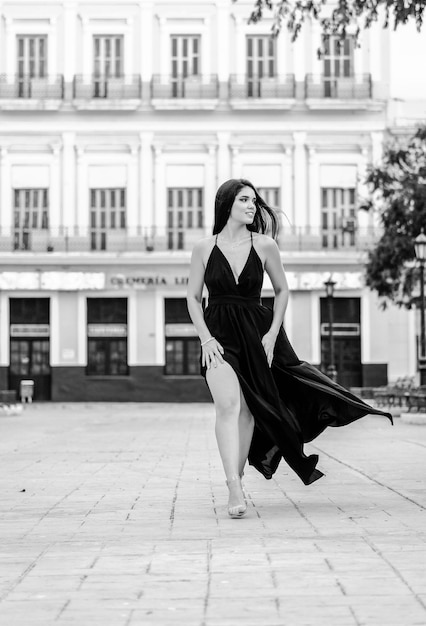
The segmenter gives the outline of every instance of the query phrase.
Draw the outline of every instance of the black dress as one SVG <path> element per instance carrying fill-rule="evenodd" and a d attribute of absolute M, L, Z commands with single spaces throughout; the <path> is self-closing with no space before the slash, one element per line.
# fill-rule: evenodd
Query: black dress
<path fill-rule="evenodd" d="M 269 367 L 261 340 L 271 326 L 273 311 L 262 305 L 260 299 L 264 270 L 260 259 L 252 243 L 247 260 L 237 282 L 228 261 L 218 246 L 216 241 L 208 260 L 205 272 L 205 282 L 209 292 L 209 301 L 204 316 L 208 329 L 224 348 L 223 358 L 237 374 L 244 398 L 254 418 L 255 426 L 248 461 L 269 480 L 277 468 L 282 457 L 307 486 L 324 475 L 317 469 L 318 455 L 305 456 L 302 444 L 313 440 L 328 426 L 344 426 L 368 414 L 384 415 L 392 421 L 392 415 L 373 408 L 333 381 L 310 364 L 299 360 L 292 347 L 282 326 L 276 341 L 272 366 Z"/>

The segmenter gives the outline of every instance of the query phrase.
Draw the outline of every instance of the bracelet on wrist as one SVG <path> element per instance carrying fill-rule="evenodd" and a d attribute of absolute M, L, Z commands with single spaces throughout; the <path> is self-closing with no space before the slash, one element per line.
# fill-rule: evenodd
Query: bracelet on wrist
<path fill-rule="evenodd" d="M 216 338 L 212 337 L 210 337 L 210 338 L 206 340 L 200 344 L 201 346 L 201 347 L 205 345 Z"/>

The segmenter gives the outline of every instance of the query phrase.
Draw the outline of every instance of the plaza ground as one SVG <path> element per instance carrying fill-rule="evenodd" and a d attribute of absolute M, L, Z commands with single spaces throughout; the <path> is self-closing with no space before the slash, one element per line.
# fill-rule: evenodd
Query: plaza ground
<path fill-rule="evenodd" d="M 342 429 L 330 429 L 305 449 L 320 454 L 319 467 L 327 476 L 306 488 L 283 461 L 271 482 L 249 467 L 244 478 L 249 510 L 245 519 L 232 520 L 226 515 L 226 489 L 214 437 L 214 411 L 211 404 L 81 404 L 36 404 L 26 407 L 20 416 L 0 414 L 1 507 L 0 536 L 0 623 L 5 626 L 46 626 L 50 624 L 88 626 L 309 626 L 410 626 L 426 624 L 426 427 L 395 422 L 393 428 L 385 418 L 370 416 Z"/>

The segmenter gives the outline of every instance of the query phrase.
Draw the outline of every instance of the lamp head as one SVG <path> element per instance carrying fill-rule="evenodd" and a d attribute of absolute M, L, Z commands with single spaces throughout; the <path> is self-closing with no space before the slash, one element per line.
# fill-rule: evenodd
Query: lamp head
<path fill-rule="evenodd" d="M 414 240 L 415 255 L 419 261 L 424 262 L 426 258 L 426 236 L 422 228 L 421 232 Z"/>
<path fill-rule="evenodd" d="M 336 284 L 336 282 L 332 280 L 332 276 L 330 275 L 329 279 L 326 281 L 324 283 L 326 289 L 326 293 L 327 297 L 332 297 L 334 294 L 334 288 Z"/>

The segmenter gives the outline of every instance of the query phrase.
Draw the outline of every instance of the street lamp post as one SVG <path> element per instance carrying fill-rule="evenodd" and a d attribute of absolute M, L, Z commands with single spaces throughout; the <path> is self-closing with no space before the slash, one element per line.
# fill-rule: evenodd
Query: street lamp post
<path fill-rule="evenodd" d="M 332 279 L 331 274 L 327 282 L 326 280 L 324 283 L 326 290 L 328 308 L 329 330 L 329 364 L 327 368 L 327 374 L 332 381 L 337 382 L 337 371 L 335 365 L 334 345 L 333 330 L 333 319 L 334 315 L 333 306 L 334 289 L 336 284 Z"/>
<path fill-rule="evenodd" d="M 421 232 L 414 240 L 415 253 L 419 263 L 420 273 L 420 340 L 419 361 L 420 381 L 420 385 L 426 385 L 426 342 L 425 319 L 425 296 L 424 275 L 424 271 L 426 259 L 426 236 L 422 228 Z"/>

